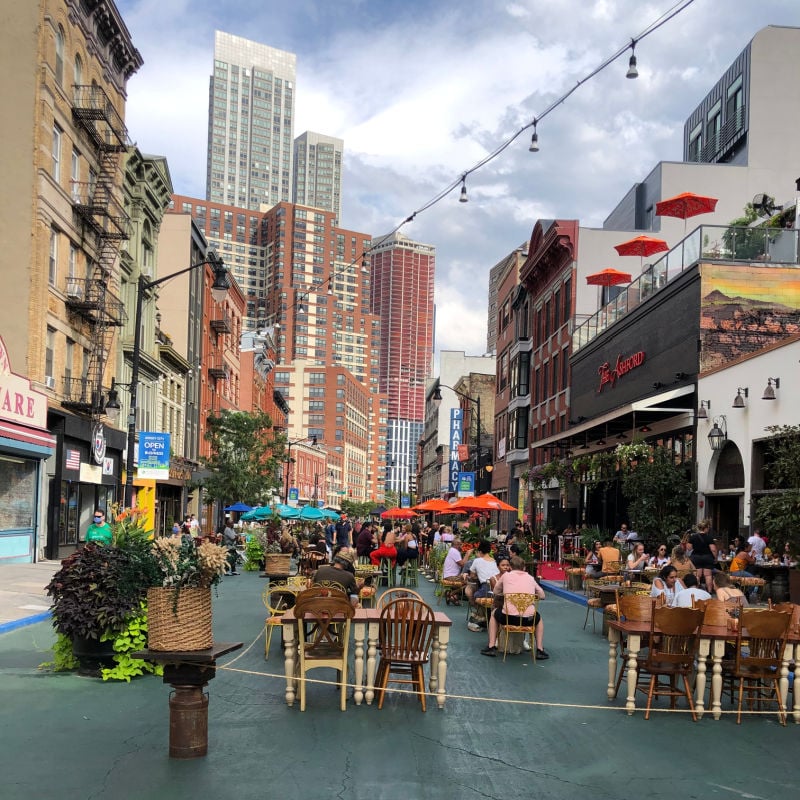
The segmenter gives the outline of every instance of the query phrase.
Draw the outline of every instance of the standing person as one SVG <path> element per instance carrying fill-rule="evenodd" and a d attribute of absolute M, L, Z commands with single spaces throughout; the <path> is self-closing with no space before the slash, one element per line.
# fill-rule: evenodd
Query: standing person
<path fill-rule="evenodd" d="M 750 547 L 750 551 L 756 560 L 763 558 L 765 547 L 766 549 L 767 544 L 766 540 L 763 538 L 762 533 L 759 529 L 755 529 L 752 536 L 748 538 L 747 542 Z"/>
<path fill-rule="evenodd" d="M 197 539 L 198 537 L 202 536 L 202 531 L 198 520 L 197 519 L 195 514 L 190 514 L 189 521 L 190 533 L 193 539 Z"/>
<path fill-rule="evenodd" d="M 85 537 L 85 542 L 89 543 L 93 542 L 104 545 L 111 545 L 113 540 L 113 534 L 110 526 L 105 519 L 105 513 L 100 509 L 96 509 L 93 516 L 93 521 L 89 525 Z"/>
<path fill-rule="evenodd" d="M 226 520 L 222 535 L 222 543 L 227 549 L 227 558 L 230 569 L 230 575 L 234 576 L 238 574 L 236 567 L 238 559 L 238 553 L 236 546 L 238 539 L 235 529 L 234 529 L 229 517 Z"/>
<path fill-rule="evenodd" d="M 713 590 L 713 577 L 716 560 L 716 546 L 713 537 L 710 532 L 710 524 L 706 519 L 697 524 L 697 530 L 691 533 L 688 540 L 688 544 L 691 549 L 690 560 L 695 568 L 698 584 L 711 594 Z"/>
<path fill-rule="evenodd" d="M 500 624 L 533 625 L 535 633 L 536 660 L 545 660 L 550 657 L 543 647 L 543 623 L 540 615 L 533 605 L 525 609 L 516 609 L 508 602 L 507 609 L 512 614 L 507 614 L 502 607 L 496 608 L 490 618 L 488 646 L 481 651 L 483 655 L 494 657 L 497 653 L 497 641 Z M 511 556 L 511 571 L 501 574 L 495 584 L 495 598 L 502 595 L 520 593 L 534 595 L 541 599 L 545 599 L 545 592 L 532 576 L 527 573 L 523 559 L 518 556 Z"/>
<path fill-rule="evenodd" d="M 345 547 L 350 548 L 352 545 L 352 526 L 346 514 L 342 514 L 340 518 L 336 523 L 335 527 L 336 537 L 336 547 L 340 548 Z"/>
<path fill-rule="evenodd" d="M 324 530 L 324 540 L 329 552 L 332 553 L 334 547 L 336 535 L 336 526 L 333 520 L 331 520 Z"/>

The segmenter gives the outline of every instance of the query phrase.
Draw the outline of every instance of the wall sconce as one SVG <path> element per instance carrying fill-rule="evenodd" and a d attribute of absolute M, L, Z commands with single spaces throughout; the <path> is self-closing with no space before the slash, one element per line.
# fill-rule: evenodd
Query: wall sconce
<path fill-rule="evenodd" d="M 776 400 L 775 389 L 780 389 L 780 378 L 768 378 L 768 383 L 763 393 L 762 398 L 764 400 Z"/>
<path fill-rule="evenodd" d="M 714 418 L 712 427 L 708 434 L 708 440 L 712 451 L 717 452 L 721 450 L 727 440 L 727 423 L 725 415 L 722 415 Z"/>
<path fill-rule="evenodd" d="M 644 425 L 638 430 L 642 433 L 648 433 L 652 430 L 649 426 L 645 425 Z"/>
<path fill-rule="evenodd" d="M 711 406 L 710 401 L 705 401 L 701 400 L 697 414 L 697 419 L 708 419 L 708 412 Z"/>
<path fill-rule="evenodd" d="M 732 408 L 745 408 L 745 398 L 749 398 L 749 391 L 748 387 L 737 387 L 737 394 L 733 401 Z"/>

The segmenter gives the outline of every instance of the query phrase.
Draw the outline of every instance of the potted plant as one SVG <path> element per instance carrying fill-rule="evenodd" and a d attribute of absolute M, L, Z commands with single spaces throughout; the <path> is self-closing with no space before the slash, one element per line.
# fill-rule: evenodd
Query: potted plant
<path fill-rule="evenodd" d="M 199 545 L 173 538 L 162 538 L 152 541 L 151 558 L 156 567 L 156 576 L 147 591 L 148 621 L 148 649 L 162 651 L 187 651 L 208 649 L 213 645 L 211 603 L 211 587 L 217 585 L 225 571 L 227 563 L 227 551 L 225 547 L 206 541 Z"/>
<path fill-rule="evenodd" d="M 265 521 L 263 526 L 254 533 L 264 554 L 264 569 L 267 574 L 276 575 L 287 575 L 290 569 L 291 559 L 291 553 L 284 553 L 281 548 L 281 535 L 282 531 L 281 520 L 277 515 Z"/>

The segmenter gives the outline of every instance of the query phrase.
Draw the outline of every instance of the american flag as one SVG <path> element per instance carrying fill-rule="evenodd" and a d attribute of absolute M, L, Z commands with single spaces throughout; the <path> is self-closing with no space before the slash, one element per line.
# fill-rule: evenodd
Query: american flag
<path fill-rule="evenodd" d="M 72 470 L 79 470 L 81 461 L 79 450 L 68 449 L 66 454 L 65 465 L 66 468 Z"/>

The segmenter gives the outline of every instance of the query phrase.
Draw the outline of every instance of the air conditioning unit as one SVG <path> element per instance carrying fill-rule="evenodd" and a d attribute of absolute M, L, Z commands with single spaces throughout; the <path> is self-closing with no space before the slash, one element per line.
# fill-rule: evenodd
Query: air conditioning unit
<path fill-rule="evenodd" d="M 71 299 L 81 299 L 81 286 L 79 282 L 73 281 L 68 281 L 66 287 L 66 292 L 67 296 Z"/>
<path fill-rule="evenodd" d="M 45 386 L 49 389 L 54 390 L 55 388 L 55 378 L 52 376 L 46 376 L 45 379 Z"/>

